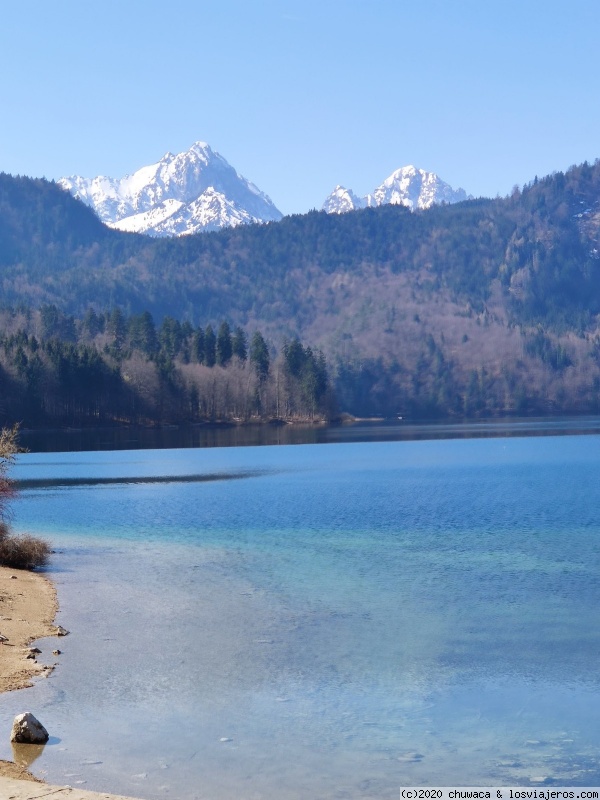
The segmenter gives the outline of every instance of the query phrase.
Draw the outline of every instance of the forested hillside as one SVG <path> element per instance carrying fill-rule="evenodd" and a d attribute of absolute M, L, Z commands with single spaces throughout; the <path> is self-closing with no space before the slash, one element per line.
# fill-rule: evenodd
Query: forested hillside
<path fill-rule="evenodd" d="M 338 215 L 313 212 L 272 223 L 160 241 L 105 229 L 90 211 L 52 183 L 0 175 L 0 262 L 3 301 L 6 307 L 54 305 L 63 312 L 83 317 L 87 310 L 120 309 L 127 316 L 150 312 L 159 326 L 166 315 L 193 328 L 226 319 L 231 326 L 260 331 L 276 352 L 297 336 L 306 346 L 324 351 L 334 380 L 340 409 L 356 414 L 467 415 L 518 413 L 596 412 L 599 406 L 600 300 L 600 163 L 582 165 L 530 183 L 507 198 L 470 201 L 413 213 L 402 207 L 386 206 Z"/>

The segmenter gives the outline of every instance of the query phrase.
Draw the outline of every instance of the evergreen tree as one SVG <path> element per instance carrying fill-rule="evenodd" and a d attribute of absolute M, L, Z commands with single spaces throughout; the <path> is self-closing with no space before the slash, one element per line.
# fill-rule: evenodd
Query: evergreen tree
<path fill-rule="evenodd" d="M 170 316 L 166 316 L 163 320 L 159 331 L 158 338 L 161 348 L 168 357 L 172 359 L 179 353 L 183 342 L 183 336 L 182 327 L 180 323 Z"/>
<path fill-rule="evenodd" d="M 157 352 L 158 346 L 158 341 L 153 318 L 150 312 L 146 311 L 141 314 L 131 316 L 129 320 L 128 331 L 129 344 L 133 348 L 139 350 L 148 356 L 152 356 Z"/>
<path fill-rule="evenodd" d="M 205 355 L 205 337 L 204 330 L 199 326 L 198 329 L 194 332 L 192 342 L 192 353 L 191 351 L 192 360 L 200 364 L 204 363 Z"/>
<path fill-rule="evenodd" d="M 243 363 L 247 360 L 248 350 L 248 337 L 244 330 L 239 325 L 235 329 L 232 340 L 232 345 L 233 355 L 237 356 Z"/>
<path fill-rule="evenodd" d="M 186 319 L 181 325 L 181 332 L 183 339 L 187 339 L 191 338 L 194 332 L 194 329 L 190 322 Z"/>
<path fill-rule="evenodd" d="M 306 355 L 303 347 L 296 337 L 293 341 L 285 343 L 283 349 L 285 366 L 289 374 L 294 377 L 299 377 L 306 360 Z"/>
<path fill-rule="evenodd" d="M 16 368 L 19 375 L 24 375 L 28 364 L 28 359 L 22 347 L 20 345 L 17 349 L 13 359 L 13 362 Z"/>
<path fill-rule="evenodd" d="M 232 357 L 232 340 L 230 326 L 225 320 L 219 326 L 216 343 L 216 361 L 219 366 L 226 366 L 230 361 Z"/>
<path fill-rule="evenodd" d="M 211 324 L 209 323 L 205 329 L 204 340 L 204 364 L 208 367 L 213 367 L 216 362 L 216 337 Z"/>
<path fill-rule="evenodd" d="M 82 323 L 82 328 L 85 334 L 93 339 L 97 334 L 101 332 L 102 326 L 102 321 L 93 308 L 89 308 L 84 317 Z"/>
<path fill-rule="evenodd" d="M 123 314 L 120 308 L 117 307 L 112 310 L 108 316 L 106 324 L 106 330 L 113 340 L 114 345 L 118 348 L 123 344 L 127 329 L 127 323 Z"/>
<path fill-rule="evenodd" d="M 261 382 L 265 382 L 269 374 L 270 362 L 268 348 L 262 334 L 257 330 L 253 335 L 250 346 L 250 361 L 253 365 L 257 376 Z"/>

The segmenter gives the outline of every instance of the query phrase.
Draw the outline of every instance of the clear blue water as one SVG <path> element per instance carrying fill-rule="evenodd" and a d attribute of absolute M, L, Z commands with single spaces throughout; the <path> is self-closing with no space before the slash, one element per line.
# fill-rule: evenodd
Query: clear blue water
<path fill-rule="evenodd" d="M 61 663 L 53 674 L 30 689 L 0 697 L 0 722 L 7 730 L 15 712 L 34 710 L 53 736 L 31 768 L 51 781 L 153 798 L 395 798 L 400 785 L 600 785 L 600 436 L 575 436 L 196 449 L 26 454 L 14 470 L 24 487 L 15 509 L 15 527 L 49 536 L 55 547 L 50 574 L 59 588 L 60 621 L 72 634 L 58 642 L 63 654 L 56 660 L 50 654 L 57 640 L 41 641 L 44 657 Z M 0 737 L 0 758 L 13 757 L 4 737 Z"/>

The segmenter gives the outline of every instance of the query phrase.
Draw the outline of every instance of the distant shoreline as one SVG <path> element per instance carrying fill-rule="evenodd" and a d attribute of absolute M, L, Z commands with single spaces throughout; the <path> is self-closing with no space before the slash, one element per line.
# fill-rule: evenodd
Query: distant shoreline
<path fill-rule="evenodd" d="M 513 417 L 485 418 L 464 420 L 448 419 L 433 420 L 364 418 L 345 417 L 332 424 L 320 422 L 266 423 L 214 423 L 152 427 L 132 425 L 120 426 L 44 428 L 20 430 L 21 444 L 31 452 L 201 448 L 332 443 L 366 441 L 402 441 L 436 439 L 484 438 L 555 435 L 600 434 L 600 415 L 578 416 Z"/>

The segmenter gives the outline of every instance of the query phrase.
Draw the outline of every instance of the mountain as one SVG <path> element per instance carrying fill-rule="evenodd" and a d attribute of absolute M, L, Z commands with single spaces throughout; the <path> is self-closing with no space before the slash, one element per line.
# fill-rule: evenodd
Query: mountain
<path fill-rule="evenodd" d="M 175 155 L 168 153 L 157 163 L 143 167 L 123 178 L 97 177 L 91 179 L 75 176 L 60 178 L 58 184 L 96 211 L 101 220 L 110 227 L 127 232 L 143 233 L 156 237 L 172 237 L 252 223 L 278 221 L 283 217 L 269 197 L 239 174 L 222 156 L 212 150 L 208 144 L 198 141 L 189 150 Z M 361 199 L 351 190 L 338 185 L 325 201 L 322 208 L 328 213 L 337 213 L 389 204 L 406 206 L 412 210 L 427 209 L 436 204 L 451 204 L 469 199 L 463 189 L 455 190 L 433 173 L 407 165 L 395 171 L 370 194 Z"/>
<path fill-rule="evenodd" d="M 196 326 L 217 325 L 222 319 L 251 333 L 259 328 L 276 349 L 297 336 L 312 348 L 321 348 L 335 370 L 341 408 L 367 417 L 373 414 L 478 415 L 505 413 L 600 413 L 600 160 L 535 180 L 508 197 L 438 205 L 414 214 L 405 206 L 388 204 L 344 214 L 317 212 L 290 216 L 270 225 L 241 225 L 202 235 L 155 239 L 120 232 L 102 225 L 92 211 L 55 184 L 0 174 L 0 274 L 3 306 L 18 309 L 9 334 L 17 337 L 28 307 L 56 306 L 62 313 L 84 315 L 89 307 L 98 310 L 120 308 L 132 315 L 150 311 L 157 323 L 169 316 Z M 5 376 L 0 368 L 0 400 Z"/>
<path fill-rule="evenodd" d="M 338 185 L 326 199 L 321 209 L 329 213 L 341 213 L 366 207 L 374 207 L 389 204 L 406 206 L 412 210 L 427 209 L 436 204 L 451 204 L 469 199 L 465 191 L 461 189 L 454 190 L 451 186 L 443 181 L 434 173 L 422 170 L 410 165 L 396 170 L 371 193 L 362 198 L 358 197 L 350 190 Z"/>
<path fill-rule="evenodd" d="M 338 184 L 326 199 L 321 209 L 328 213 L 345 213 L 349 211 L 365 208 L 367 204 L 365 199 L 363 199 L 354 194 L 354 192 Z"/>
<path fill-rule="evenodd" d="M 75 176 L 59 179 L 58 184 L 92 208 L 105 224 L 123 231 L 144 233 L 157 237 L 177 236 L 244 224 L 279 220 L 282 216 L 269 197 L 242 176 L 220 155 L 203 142 L 196 142 L 187 151 L 175 155 L 168 153 L 157 163 L 140 168 L 135 172 L 122 178 L 112 178 L 101 176 L 91 179 Z"/>

